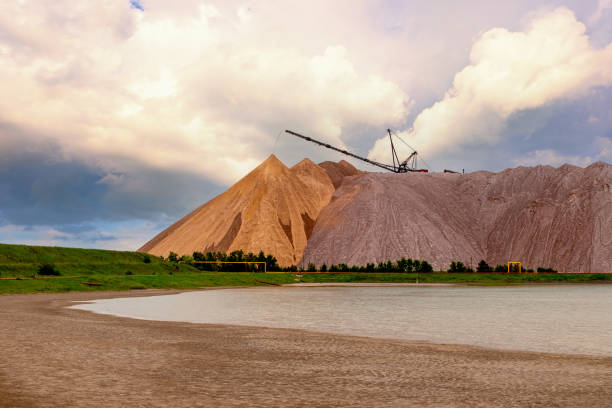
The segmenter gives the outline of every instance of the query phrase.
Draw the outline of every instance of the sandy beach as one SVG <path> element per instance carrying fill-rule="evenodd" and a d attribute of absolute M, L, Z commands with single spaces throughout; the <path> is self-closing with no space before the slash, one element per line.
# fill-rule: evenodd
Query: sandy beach
<path fill-rule="evenodd" d="M 294 330 L 145 321 L 102 315 L 65 308 L 74 302 L 94 299 L 176 293 L 171 291 L 138 291 L 0 296 L 0 407 L 123 407 L 127 406 L 172 407 L 371 406 L 424 407 L 603 407 L 612 406 L 612 358 L 604 358 L 491 350 L 467 346 L 428 344 L 324 334 Z"/>

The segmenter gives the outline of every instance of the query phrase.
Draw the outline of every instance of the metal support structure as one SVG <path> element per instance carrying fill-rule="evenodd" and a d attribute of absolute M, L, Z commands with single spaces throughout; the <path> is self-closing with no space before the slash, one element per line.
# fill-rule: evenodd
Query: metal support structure
<path fill-rule="evenodd" d="M 393 141 L 391 130 L 387 129 L 391 144 L 393 165 L 385 164 L 362 157 L 342 149 L 337 148 L 328 144 L 290 130 L 285 130 L 285 132 L 292 135 L 314 143 L 357 159 L 386 170 L 397 173 L 418 172 L 428 172 L 428 170 L 417 169 L 416 166 L 417 152 L 415 151 L 405 160 L 401 163 L 398 157 Z"/>

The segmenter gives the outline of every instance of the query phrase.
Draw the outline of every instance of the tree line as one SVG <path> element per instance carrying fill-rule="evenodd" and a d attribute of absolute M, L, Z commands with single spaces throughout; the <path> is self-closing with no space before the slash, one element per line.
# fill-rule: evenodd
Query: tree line
<path fill-rule="evenodd" d="M 266 271 L 301 272 L 360 272 L 379 273 L 383 272 L 402 273 L 429 273 L 434 272 L 432 265 L 428 261 L 402 257 L 394 262 L 390 260 L 377 263 L 368 263 L 364 266 L 348 265 L 344 263 L 328 265 L 324 264 L 317 267 L 314 263 L 310 263 L 306 266 L 299 266 L 294 265 L 283 267 L 279 266 L 277 260 L 274 256 L 261 251 L 257 254 L 250 252 L 246 253 L 239 249 L 228 254 L 220 251 L 203 253 L 196 251 L 191 256 L 187 255 L 180 256 L 172 251 L 166 259 L 171 262 L 183 262 L 191 265 L 201 270 L 207 270 L 228 272 L 232 271 L 251 272 L 263 272 L 262 262 L 266 264 Z M 446 272 L 453 273 L 490 273 L 495 272 L 499 273 L 508 271 L 508 265 L 500 264 L 491 267 L 484 259 L 478 263 L 476 270 L 460 261 L 452 261 Z M 551 268 L 538 267 L 537 272 L 554 273 L 558 271 Z M 535 272 L 530 268 L 523 268 L 523 272 Z"/>

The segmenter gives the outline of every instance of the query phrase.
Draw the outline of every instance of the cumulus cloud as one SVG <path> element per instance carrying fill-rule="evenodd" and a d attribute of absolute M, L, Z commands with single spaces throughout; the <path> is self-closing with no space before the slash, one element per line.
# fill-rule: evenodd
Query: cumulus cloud
<path fill-rule="evenodd" d="M 516 165 L 528 166 L 545 165 L 556 167 L 566 164 L 570 164 L 582 167 L 585 167 L 599 160 L 612 160 L 612 140 L 604 137 L 597 137 L 593 143 L 595 150 L 599 152 L 593 157 L 589 156 L 571 155 L 563 154 L 557 151 L 550 149 L 534 150 L 519 158 L 513 159 L 513 163 Z"/>
<path fill-rule="evenodd" d="M 452 88 L 447 91 L 443 99 L 418 114 L 411 129 L 401 135 L 428 157 L 459 150 L 464 146 L 472 144 L 495 144 L 513 114 L 526 110 L 537 108 L 558 100 L 576 98 L 584 95 L 593 87 L 610 85 L 612 81 L 612 43 L 601 49 L 592 48 L 583 23 L 577 20 L 573 12 L 566 8 L 559 8 L 534 19 L 524 31 L 514 32 L 501 28 L 497 28 L 486 31 L 473 44 L 470 56 L 470 64 L 455 75 Z M 369 157 L 383 160 L 388 154 L 388 140 L 382 137 L 369 152 Z M 533 158 L 556 160 L 548 151 L 534 153 Z"/>
<path fill-rule="evenodd" d="M 0 80 L 3 84 L 3 97 L 0 101 L 0 120 L 44 137 L 57 140 L 67 154 L 102 167 L 113 173 L 122 173 L 128 161 L 171 171 L 187 171 L 223 183 L 231 183 L 254 167 L 267 155 L 279 130 L 290 126 L 319 135 L 342 145 L 342 128 L 361 123 L 380 127 L 401 122 L 407 111 L 409 98 L 395 83 L 374 72 L 358 72 L 345 46 L 331 44 L 308 53 L 260 33 L 265 21 L 258 21 L 264 16 L 233 2 L 216 6 L 187 1 L 170 14 L 162 2 L 104 2 L 59 0 L 34 7 L 26 1 L 9 0 L 0 3 Z"/>
<path fill-rule="evenodd" d="M 512 160 L 517 165 L 527 166 L 548 165 L 558 167 L 564 164 L 570 164 L 582 167 L 587 166 L 593 162 L 592 157 L 587 157 L 564 155 L 550 149 L 543 150 L 538 150 L 530 152 L 524 157 Z"/>

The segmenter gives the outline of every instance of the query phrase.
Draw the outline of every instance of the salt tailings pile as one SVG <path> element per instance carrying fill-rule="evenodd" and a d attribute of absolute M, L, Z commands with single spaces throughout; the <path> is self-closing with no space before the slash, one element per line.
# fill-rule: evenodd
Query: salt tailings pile
<path fill-rule="evenodd" d="M 191 254 L 195 251 L 205 252 L 212 251 L 228 252 L 239 249 L 256 253 L 262 250 L 267 254 L 274 254 L 281 265 L 295 264 L 300 260 L 308 238 L 321 209 L 328 203 L 334 191 L 332 181 L 323 169 L 306 158 L 290 169 L 272 155 L 267 160 L 224 193 L 198 208 L 162 232 L 142 247 L 139 251 L 166 256 L 171 251 L 181 254 Z"/>
<path fill-rule="evenodd" d="M 359 173 L 347 163 L 323 163 L 319 166 L 306 160 L 288 169 L 273 156 L 226 192 L 193 212 L 160 234 L 140 250 L 158 255 L 167 255 L 170 250 L 184 255 L 197 251 L 241 249 L 256 252 L 261 249 L 276 256 L 283 265 L 299 262 L 358 265 L 403 257 L 429 260 L 436 269 L 446 269 L 454 259 L 475 265 L 481 258 L 492 264 L 519 261 L 530 267 L 549 266 L 568 272 L 612 272 L 612 165 L 600 162 L 584 168 L 566 165 L 557 169 L 547 166 L 521 167 L 497 173 L 477 172 L 469 174 Z"/>

